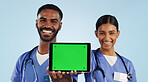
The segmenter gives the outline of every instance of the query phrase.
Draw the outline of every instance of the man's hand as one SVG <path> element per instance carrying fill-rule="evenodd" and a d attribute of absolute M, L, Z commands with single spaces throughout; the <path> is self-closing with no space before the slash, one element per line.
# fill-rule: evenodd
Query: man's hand
<path fill-rule="evenodd" d="M 49 76 L 50 74 L 50 78 L 51 77 L 53 82 L 72 82 L 72 79 L 70 75 L 69 76 L 69 72 L 71 75 L 75 74 L 76 76 L 78 72 L 75 70 L 76 71 L 66 72 L 60 72 L 62 71 L 54 72 L 56 71 L 49 72 L 49 67 L 47 67 L 46 70 L 48 74 Z M 84 72 L 79 72 L 82 74 Z"/>
<path fill-rule="evenodd" d="M 49 70 L 49 67 L 47 67 L 46 70 L 48 74 L 48 76 L 49 74 L 52 80 L 52 82 L 72 82 L 72 79 L 70 75 L 65 73 L 66 72 L 60 72 L 62 71 L 54 72 L 56 71 L 49 72 L 48 68 Z"/>

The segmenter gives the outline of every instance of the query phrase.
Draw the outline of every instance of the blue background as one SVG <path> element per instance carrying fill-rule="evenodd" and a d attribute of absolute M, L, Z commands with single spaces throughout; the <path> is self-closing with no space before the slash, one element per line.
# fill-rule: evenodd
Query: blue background
<path fill-rule="evenodd" d="M 100 46 L 98 40 L 95 36 L 94 32 L 95 28 L 95 24 L 98 18 L 103 15 L 106 14 L 110 14 L 116 16 L 117 20 L 119 21 L 119 25 L 120 35 L 117 41 L 115 46 L 115 50 L 123 56 L 131 60 L 133 63 L 136 70 L 137 78 L 138 82 L 147 82 L 148 66 L 148 62 L 147 57 L 148 59 L 147 49 L 148 43 L 147 45 L 148 39 L 148 29 L 147 25 L 148 15 L 148 1 L 146 0 L 72 0 L 23 0 L 1 0 L 0 3 L 0 52 L 1 50 L 0 57 L 0 81 L 3 82 L 10 82 L 10 78 L 15 65 L 18 58 L 21 54 L 31 49 L 35 46 L 39 44 L 39 38 L 38 33 L 35 26 L 36 14 L 37 11 L 40 6 L 46 3 L 52 3 L 60 7 L 62 10 L 64 14 L 64 18 L 62 21 L 63 23 L 62 28 L 58 35 L 57 40 L 57 42 L 88 42 L 92 43 L 92 49 L 95 49 Z M 79 78 L 80 82 L 84 80 L 83 76 L 81 74 Z"/>

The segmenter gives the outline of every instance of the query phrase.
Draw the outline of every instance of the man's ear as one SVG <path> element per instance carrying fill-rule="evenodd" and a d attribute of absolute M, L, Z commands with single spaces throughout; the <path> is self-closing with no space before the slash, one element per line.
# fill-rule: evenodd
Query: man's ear
<path fill-rule="evenodd" d="M 95 34 L 98 39 L 98 33 L 95 29 Z"/>
<path fill-rule="evenodd" d="M 59 30 L 61 30 L 62 25 L 62 21 L 61 23 L 60 21 Z"/>

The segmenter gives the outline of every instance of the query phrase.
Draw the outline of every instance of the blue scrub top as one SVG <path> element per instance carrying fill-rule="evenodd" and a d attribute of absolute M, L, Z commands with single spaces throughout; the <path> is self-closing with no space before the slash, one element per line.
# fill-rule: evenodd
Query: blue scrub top
<path fill-rule="evenodd" d="M 26 64 L 24 64 L 29 55 L 30 51 L 28 52 L 27 52 L 22 55 L 18 58 L 17 62 L 11 77 L 11 81 L 14 82 L 20 82 L 22 81 L 23 73 L 24 65 Z M 46 69 L 48 67 L 49 63 L 49 59 L 48 59 L 40 66 L 37 60 L 36 55 L 37 48 L 35 49 L 34 49 L 30 57 L 33 61 L 35 68 L 35 70 L 37 74 L 37 82 L 45 82 L 44 80 L 44 76 L 48 75 L 47 74 Z M 33 69 L 33 67 L 30 60 L 28 62 L 27 60 L 26 68 L 24 74 L 24 82 L 34 82 L 35 78 L 36 80 L 35 76 L 35 73 Z M 74 79 L 75 77 L 76 82 L 78 80 L 77 76 L 71 75 Z"/>
<path fill-rule="evenodd" d="M 115 64 L 112 66 L 111 66 L 100 51 L 99 50 L 97 54 L 98 64 L 100 67 L 101 68 L 103 69 L 106 77 L 107 82 L 117 82 L 119 81 L 115 81 L 114 78 L 114 72 L 118 72 L 127 74 L 126 70 L 121 59 L 117 56 L 117 60 Z M 95 57 L 94 55 L 96 54 L 93 54 L 97 51 L 96 50 L 92 50 L 91 61 L 91 72 L 89 73 L 85 73 L 85 81 L 88 82 L 94 82 L 93 72 L 97 66 L 96 63 Z M 136 75 L 134 67 L 131 61 L 127 59 L 122 56 L 123 59 L 126 65 L 129 72 L 132 76 L 132 79 L 128 80 L 128 82 L 137 82 L 136 77 Z M 95 78 L 96 82 L 105 82 L 105 80 L 103 76 L 101 71 L 99 70 L 98 69 L 95 73 Z"/>

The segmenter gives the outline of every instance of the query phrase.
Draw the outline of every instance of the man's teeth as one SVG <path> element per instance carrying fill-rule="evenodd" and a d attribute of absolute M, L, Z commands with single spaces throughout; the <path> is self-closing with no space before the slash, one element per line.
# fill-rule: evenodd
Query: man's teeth
<path fill-rule="evenodd" d="M 52 33 L 52 31 L 50 30 L 43 30 L 44 33 Z"/>

